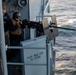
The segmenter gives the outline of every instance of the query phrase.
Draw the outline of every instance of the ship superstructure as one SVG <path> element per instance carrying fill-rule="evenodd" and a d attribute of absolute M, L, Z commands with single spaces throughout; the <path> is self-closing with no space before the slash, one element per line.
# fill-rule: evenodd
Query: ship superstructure
<path fill-rule="evenodd" d="M 8 65 L 19 65 L 23 66 L 22 71 L 23 71 L 21 75 L 54 75 L 55 67 L 55 51 L 53 50 L 53 46 L 55 43 L 55 39 L 58 35 L 58 29 L 51 27 L 50 29 L 49 25 L 52 25 L 57 26 L 56 17 L 55 15 L 51 16 L 53 15 L 45 15 L 45 12 L 50 11 L 50 0 L 3 0 L 3 1 L 1 0 L 0 3 L 0 12 L 1 10 L 0 15 L 0 45 L 1 53 L 0 70 L 0 75 L 8 75 Z M 21 46 L 18 47 L 14 46 L 14 47 L 6 45 L 5 43 L 4 30 L 3 24 L 2 7 L 2 3 L 5 3 L 7 5 L 7 9 L 8 13 L 10 16 L 11 18 L 14 11 L 18 11 L 22 14 L 21 18 L 22 20 L 26 19 L 30 21 L 33 21 L 33 25 L 34 24 L 38 22 L 40 22 L 42 26 L 39 25 L 39 28 L 38 26 L 34 25 L 29 28 L 25 27 L 24 32 L 25 37 L 24 37 L 25 39 L 26 40 L 21 42 Z M 9 49 L 13 49 L 11 48 L 16 49 L 21 49 L 21 53 L 22 63 L 19 63 L 7 62 L 6 51 Z M 39 30 L 40 35 L 38 37 L 36 31 L 37 27 L 41 30 Z M 48 18 L 50 18 L 50 20 L 48 23 Z"/>

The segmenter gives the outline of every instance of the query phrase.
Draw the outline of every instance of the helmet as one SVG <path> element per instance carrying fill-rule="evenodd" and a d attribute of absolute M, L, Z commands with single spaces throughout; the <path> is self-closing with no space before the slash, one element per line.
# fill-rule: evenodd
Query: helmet
<path fill-rule="evenodd" d="M 14 12 L 13 15 L 13 19 L 15 19 L 21 16 L 22 15 L 18 12 Z"/>

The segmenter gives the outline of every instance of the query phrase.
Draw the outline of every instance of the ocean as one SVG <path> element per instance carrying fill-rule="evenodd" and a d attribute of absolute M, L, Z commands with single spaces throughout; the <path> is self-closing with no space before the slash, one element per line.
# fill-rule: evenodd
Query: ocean
<path fill-rule="evenodd" d="M 59 29 L 58 28 L 59 34 L 58 38 L 57 36 L 56 39 L 56 43 L 54 47 L 54 49 L 56 52 L 56 61 L 55 66 L 56 64 L 55 69 L 55 75 L 76 75 L 76 31 L 69 30 Z M 71 28 L 76 29 L 76 0 L 51 0 L 50 5 L 51 9 L 50 7 L 50 14 L 52 15 L 56 15 L 57 21 L 57 25 L 61 27 Z"/>

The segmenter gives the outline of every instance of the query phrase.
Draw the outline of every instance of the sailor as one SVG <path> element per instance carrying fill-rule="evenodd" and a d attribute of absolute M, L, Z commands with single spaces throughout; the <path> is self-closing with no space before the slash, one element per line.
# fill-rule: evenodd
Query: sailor
<path fill-rule="evenodd" d="M 24 28 L 22 24 L 22 22 L 20 18 L 21 14 L 18 12 L 14 12 L 12 18 L 9 22 L 9 26 L 10 36 L 10 45 L 13 46 L 19 46 L 20 45 L 20 41 L 23 41 L 24 39 L 23 33 L 22 29 Z"/>
<path fill-rule="evenodd" d="M 10 18 L 8 14 L 7 13 L 7 9 L 5 4 L 2 4 L 2 8 L 3 16 L 3 20 L 4 26 L 5 38 L 6 45 L 9 45 L 9 37 L 8 26 L 8 22 Z"/>
<path fill-rule="evenodd" d="M 10 18 L 9 15 L 7 14 L 6 5 L 5 4 L 2 4 L 3 22 L 4 23 L 4 32 L 5 32 L 4 34 L 5 34 L 5 41 L 6 43 L 5 44 L 9 45 L 9 33 L 8 33 L 8 24 L 7 24 Z M 1 68 L 1 65 L 3 67 L 3 64 L 2 64 L 3 62 L 1 60 L 3 59 L 1 58 L 1 46 L 0 46 L 0 63 L 2 63 L 0 64 L 0 75 L 3 75 L 1 74 L 1 69 L 3 70 L 3 68 Z M 6 51 L 7 52 L 7 56 L 9 51 Z M 0 44 L 1 45 L 1 44 Z M 8 57 L 8 56 L 7 57 Z"/>
<path fill-rule="evenodd" d="M 14 12 L 12 18 L 11 20 L 10 18 L 8 25 L 9 23 L 9 28 L 10 42 L 10 46 L 17 46 L 15 47 L 20 46 L 20 42 L 24 40 L 23 32 L 22 29 L 26 26 L 22 25 L 22 23 L 21 18 L 20 20 L 21 14 L 18 12 Z M 10 49 L 10 59 L 9 57 L 8 61 L 13 62 L 21 62 L 21 56 L 20 52 L 21 54 L 20 49 Z M 19 71 L 20 67 L 21 66 L 18 66 L 14 67 L 16 66 L 12 67 L 14 66 L 9 66 L 9 70 L 11 70 L 7 73 L 9 73 L 9 75 L 11 74 L 11 75 L 15 75 L 16 71 L 15 73 L 15 70 L 17 67 Z M 12 74 L 11 73 L 12 71 Z"/>
<path fill-rule="evenodd" d="M 10 19 L 9 14 L 8 16 L 6 4 L 3 3 L 2 6 L 3 17 L 4 29 L 5 39 L 5 43 L 6 45 L 10 45 L 9 35 L 8 26 L 8 22 Z M 6 52 L 7 54 L 7 59 L 9 56 L 9 48 Z"/>
<path fill-rule="evenodd" d="M 8 27 L 7 20 L 8 22 L 10 18 L 8 14 L 7 13 L 6 5 L 4 4 L 2 4 L 2 9 L 3 15 L 4 27 L 4 31 L 7 32 L 8 31 Z"/>

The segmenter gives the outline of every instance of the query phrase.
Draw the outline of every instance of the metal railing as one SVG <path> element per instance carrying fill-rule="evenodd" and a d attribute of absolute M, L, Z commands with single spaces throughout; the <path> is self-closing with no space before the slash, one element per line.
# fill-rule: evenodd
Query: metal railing
<path fill-rule="evenodd" d="M 8 69 L 5 67 L 7 67 L 7 65 L 39 65 L 43 65 L 43 66 L 47 64 L 34 64 L 22 63 L 18 63 L 12 62 L 14 63 L 10 62 L 7 62 L 7 60 L 4 59 L 7 57 L 3 54 L 2 53 L 3 57 L 4 61 L 5 60 L 4 63 L 5 62 L 3 65 L 3 67 L 4 68 L 6 69 L 4 69 L 3 70 L 3 75 L 8 75 Z M 46 49 L 46 46 L 45 48 L 43 47 L 38 48 L 40 47 L 29 47 L 31 48 L 27 47 L 17 46 L 6 46 L 5 48 L 5 52 L 6 54 L 6 50 L 9 49 L 18 49 L 22 50 L 31 49 L 35 50 L 33 49 L 40 50 Z M 1 64 L 0 62 L 1 66 L 3 62 L 1 62 Z M 4 64 L 5 64 L 6 64 L 5 66 Z"/>

